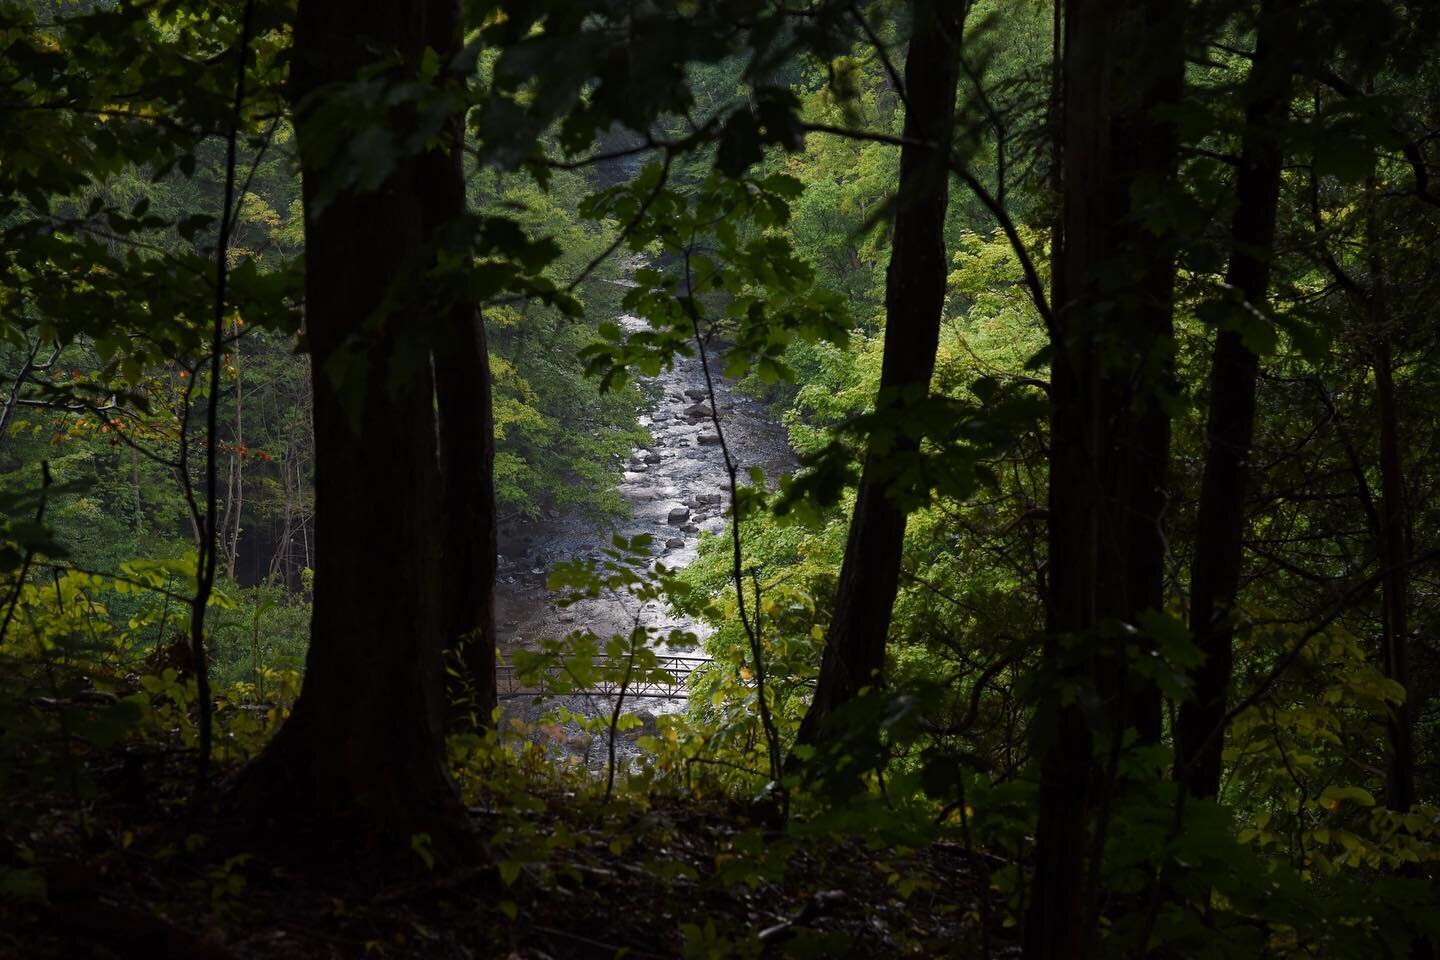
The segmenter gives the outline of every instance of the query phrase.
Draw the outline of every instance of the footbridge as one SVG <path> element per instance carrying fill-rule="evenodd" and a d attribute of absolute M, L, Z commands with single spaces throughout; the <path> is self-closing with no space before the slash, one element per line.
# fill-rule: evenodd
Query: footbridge
<path fill-rule="evenodd" d="M 526 684 L 521 682 L 512 664 L 497 664 L 496 686 L 499 699 L 509 699 L 524 696 L 544 696 L 557 692 L 582 692 L 599 696 L 619 696 L 623 684 L 615 677 L 624 675 L 625 657 L 598 656 L 593 661 L 597 673 L 607 678 L 585 687 L 582 691 L 572 691 L 573 684 L 565 674 L 565 666 L 558 664 L 548 668 L 533 682 Z M 655 670 L 644 671 L 645 676 L 634 678 L 623 687 L 625 697 L 665 699 L 688 699 L 688 679 L 693 671 L 711 662 L 709 657 L 668 656 L 658 658 Z"/>

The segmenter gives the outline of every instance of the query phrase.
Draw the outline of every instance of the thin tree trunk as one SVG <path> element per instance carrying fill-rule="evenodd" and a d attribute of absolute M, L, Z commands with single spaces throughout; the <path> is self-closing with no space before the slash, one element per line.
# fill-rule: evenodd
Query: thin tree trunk
<path fill-rule="evenodd" d="M 496 511 L 493 471 L 495 448 L 491 383 L 484 321 L 475 303 L 443 293 L 438 307 L 445 323 L 434 353 L 443 480 L 440 539 L 443 567 L 443 633 L 447 647 L 462 667 L 451 685 L 451 717 L 488 725 L 497 702 L 494 597 L 497 546 Z M 444 249 L 446 232 L 465 229 L 458 219 L 466 210 L 462 118 L 456 117 L 448 132 L 451 142 L 420 157 L 420 190 L 426 232 Z M 458 0 L 431 0 L 428 43 L 444 61 L 461 49 Z M 464 253 L 464 237 L 455 236 L 449 248 Z"/>
<path fill-rule="evenodd" d="M 293 502 L 289 456 L 282 456 L 278 462 L 282 481 L 282 527 L 276 548 L 267 567 L 267 580 L 273 579 L 284 567 L 283 576 L 288 590 L 289 580 L 289 554 L 292 540 Z"/>
<path fill-rule="evenodd" d="M 1212 357 L 1206 436 L 1207 450 L 1199 504 L 1192 577 L 1190 629 L 1206 659 L 1193 676 L 1194 697 L 1180 707 L 1175 736 L 1176 778 L 1195 796 L 1209 797 L 1218 794 L 1228 690 L 1233 666 L 1234 611 L 1240 579 L 1244 525 L 1244 506 L 1255 420 L 1258 359 L 1235 328 L 1218 333 Z M 1285 28 L 1285 17 L 1293 16 L 1273 0 L 1261 4 L 1255 59 L 1248 83 L 1246 121 L 1236 186 L 1237 206 L 1232 225 L 1232 251 L 1226 282 L 1240 302 L 1233 306 L 1237 312 L 1263 311 L 1269 285 L 1283 153 L 1279 137 L 1291 98 L 1291 70 L 1276 34 Z"/>
<path fill-rule="evenodd" d="M 1406 700 L 1390 705 L 1387 714 L 1386 806 L 1393 810 L 1406 813 L 1415 802 L 1413 727 L 1408 665 L 1409 530 L 1394 383 L 1392 350 L 1386 305 L 1387 296 L 1373 176 L 1367 183 L 1368 206 L 1366 234 L 1371 280 L 1367 319 L 1372 345 L 1379 430 L 1380 502 L 1379 559 L 1383 572 L 1382 587 L 1383 661 L 1386 677 L 1405 689 Z"/>
<path fill-rule="evenodd" d="M 138 534 L 143 528 L 143 508 L 142 489 L 140 477 L 140 460 L 138 451 L 131 445 L 129 453 L 131 468 L 133 507 L 133 530 Z"/>
<path fill-rule="evenodd" d="M 244 496 L 244 486 L 245 454 L 243 424 L 243 381 L 241 375 L 241 341 L 237 339 L 234 347 L 235 351 L 233 365 L 236 371 L 235 414 L 235 449 L 232 454 L 233 488 L 227 496 L 226 517 L 230 517 L 233 505 L 233 524 L 228 529 L 227 562 L 227 576 L 233 581 L 235 577 L 239 543 L 243 528 L 242 523 Z"/>
<path fill-rule="evenodd" d="M 4 444 L 10 422 L 19 403 L 24 386 L 36 368 L 35 361 L 41 344 L 38 339 L 31 348 L 16 374 L 7 393 L 3 407 L 0 407 L 0 445 Z M 57 348 L 51 359 L 51 363 L 59 352 Z"/>
<path fill-rule="evenodd" d="M 428 364 L 402 360 L 397 341 L 424 328 L 420 291 L 395 285 L 419 274 L 414 256 L 426 245 L 415 158 L 401 157 L 377 190 L 336 190 L 322 209 L 315 204 L 329 173 L 317 150 L 332 133 L 304 98 L 333 84 L 352 82 L 360 71 L 399 54 L 394 68 L 413 80 L 425 45 L 426 0 L 301 0 L 295 27 L 293 74 L 306 229 L 306 325 L 312 361 L 316 537 L 325 550 L 315 578 L 311 635 L 304 685 L 292 716 L 239 782 L 236 798 L 243 810 L 347 831 L 383 848 L 408 851 L 414 834 L 429 833 L 438 857 L 451 855 L 465 835 L 460 828 L 464 811 L 448 772 L 444 745 L 440 552 L 435 536 L 440 489 L 433 381 Z M 415 118 L 401 109 L 389 121 L 401 130 Z"/>
<path fill-rule="evenodd" d="M 1384 662 L 1386 676 L 1406 690 L 1407 700 L 1390 706 L 1387 716 L 1387 807 L 1397 811 L 1408 811 L 1415 802 L 1413 726 L 1408 669 L 1408 619 L 1407 608 L 1409 548 L 1402 463 L 1399 446 L 1391 351 L 1388 334 L 1377 329 L 1374 355 L 1380 435 L 1381 501 L 1382 532 L 1380 554 L 1385 573 L 1382 583 Z M 1383 325 L 1385 316 L 1379 311 L 1371 320 Z"/>
<path fill-rule="evenodd" d="M 897 588 L 907 512 L 890 494 L 886 458 L 911 456 L 919 450 L 918 439 L 904 435 L 904 407 L 925 397 L 933 371 L 944 302 L 947 267 L 943 230 L 948 197 L 947 162 L 957 88 L 961 24 L 949 4 L 915 0 L 914 27 L 905 68 L 906 106 L 903 135 L 909 140 L 940 144 L 942 150 L 912 145 L 902 146 L 898 198 L 886 290 L 886 331 L 877 409 L 898 427 L 892 447 L 886 451 L 868 450 L 862 473 L 841 572 L 835 609 L 826 641 L 816 693 L 796 739 L 803 745 L 820 743 L 827 718 L 864 688 L 882 681 L 888 629 Z"/>

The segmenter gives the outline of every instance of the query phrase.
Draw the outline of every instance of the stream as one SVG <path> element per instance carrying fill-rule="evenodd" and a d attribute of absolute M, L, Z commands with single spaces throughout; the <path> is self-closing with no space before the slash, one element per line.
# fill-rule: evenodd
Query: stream
<path fill-rule="evenodd" d="M 651 441 L 627 457 L 619 490 L 630 515 L 607 530 L 578 513 L 560 511 L 501 530 L 496 596 L 496 616 L 502 656 L 548 637 L 559 637 L 586 627 L 603 639 L 617 633 L 628 634 L 636 617 L 635 601 L 627 597 L 588 599 L 560 609 L 546 584 L 551 568 L 558 562 L 580 558 L 601 559 L 613 533 L 628 537 L 648 532 L 652 537 L 652 559 L 674 569 L 686 567 L 696 556 L 702 533 L 723 534 L 728 530 L 728 478 L 710 410 L 704 373 L 698 357 L 676 357 L 671 368 L 639 382 L 650 399 L 637 422 L 651 433 Z M 723 435 L 743 478 L 756 465 L 771 479 L 794 470 L 795 461 L 784 431 L 766 404 L 735 391 L 733 382 L 717 375 L 724 362 L 713 347 L 708 355 Z M 541 700 L 526 696 L 503 700 L 502 724 L 512 719 L 533 724 L 557 704 L 586 716 L 608 716 L 614 705 L 608 697 L 577 695 Z M 676 629 L 705 637 L 706 627 L 651 600 L 640 613 L 640 623 L 663 634 Z M 654 715 L 682 710 L 685 700 L 646 699 L 626 702 L 624 711 L 638 713 L 647 729 Z M 618 321 L 629 331 L 647 329 L 644 320 L 624 315 Z M 580 728 L 572 723 L 566 737 L 551 737 L 559 742 L 574 738 Z M 702 655 L 699 651 L 670 650 L 662 645 L 657 652 Z M 574 743 L 560 742 L 560 746 L 574 753 Z"/>

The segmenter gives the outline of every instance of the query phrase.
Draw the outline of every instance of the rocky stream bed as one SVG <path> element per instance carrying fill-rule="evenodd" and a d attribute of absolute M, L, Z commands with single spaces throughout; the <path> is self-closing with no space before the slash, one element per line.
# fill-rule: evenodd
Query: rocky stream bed
<path fill-rule="evenodd" d="M 636 620 L 663 633 L 678 629 L 703 636 L 706 628 L 652 600 L 639 612 L 630 598 L 587 599 L 562 609 L 547 587 L 549 573 L 556 563 L 581 558 L 600 559 L 612 535 L 651 534 L 653 561 L 681 569 L 695 559 L 702 534 L 724 534 L 728 528 L 728 480 L 701 361 L 695 357 L 676 357 L 671 368 L 641 382 L 651 400 L 637 421 L 651 432 L 651 442 L 633 451 L 626 462 L 619 489 L 630 515 L 612 528 L 600 527 L 578 512 L 557 512 L 502 529 L 496 603 L 502 657 L 549 637 L 559 637 L 583 628 L 603 637 L 627 633 Z M 783 429 L 765 404 L 738 392 L 731 381 L 714 376 L 714 399 L 726 443 L 743 476 L 758 465 L 770 479 L 794 469 L 794 458 Z M 585 716 L 610 716 L 614 701 L 594 694 L 541 699 L 524 696 L 504 700 L 503 723 L 514 719 L 531 725 L 558 704 Z M 645 716 L 683 710 L 684 700 L 648 699 L 627 701 L 622 709 Z M 571 723 L 556 744 L 569 753 L 584 752 L 592 763 L 604 755 L 604 749 L 586 750 L 579 726 Z M 625 315 L 619 322 L 630 330 L 644 329 L 643 320 Z M 714 347 L 708 352 L 712 373 L 721 365 Z M 703 657 L 700 651 L 663 651 Z"/>

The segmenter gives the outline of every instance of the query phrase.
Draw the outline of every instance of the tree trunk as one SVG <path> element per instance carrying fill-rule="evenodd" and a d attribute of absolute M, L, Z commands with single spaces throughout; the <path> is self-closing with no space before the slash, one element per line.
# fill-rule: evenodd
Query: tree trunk
<path fill-rule="evenodd" d="M 1385 572 L 1382 582 L 1384 665 L 1386 676 L 1406 690 L 1407 700 L 1390 706 L 1387 716 L 1387 754 L 1386 807 L 1406 813 L 1415 803 L 1413 726 L 1408 669 L 1408 619 L 1407 610 L 1409 542 L 1405 503 L 1403 469 L 1399 446 L 1391 351 L 1388 334 L 1382 329 L 1375 332 L 1374 358 L 1380 426 L 1381 528 L 1380 560 Z M 1381 307 L 1371 317 L 1378 325 L 1385 323 Z M 1372 300 L 1380 295 L 1372 290 Z"/>
<path fill-rule="evenodd" d="M 907 513 L 890 494 L 885 457 L 918 452 L 919 440 L 902 433 L 905 406 L 925 396 L 933 372 L 943 308 L 947 270 L 943 231 L 948 195 L 948 154 L 957 88 L 961 24 L 948 4 L 915 0 L 913 33 L 905 66 L 906 107 L 904 138 L 941 144 L 942 150 L 915 145 L 902 146 L 897 208 L 886 286 L 886 331 L 876 409 L 900 428 L 891 448 L 879 454 L 872 444 L 864 463 L 839 580 L 837 600 L 825 646 L 816 693 L 796 738 L 802 744 L 820 743 L 827 719 L 865 687 L 882 681 L 887 635 L 897 588 Z"/>
<path fill-rule="evenodd" d="M 1175 778 L 1196 796 L 1211 797 L 1218 794 L 1224 733 L 1223 726 L 1233 663 L 1234 610 L 1241 571 L 1244 507 L 1255 418 L 1258 359 L 1235 328 L 1218 333 L 1212 359 L 1206 438 L 1207 448 L 1198 513 L 1191 596 L 1190 629 L 1206 659 L 1193 676 L 1194 698 L 1181 705 L 1175 735 L 1176 759 Z M 1291 93 L 1291 71 L 1276 34 L 1290 15 L 1273 0 L 1261 4 L 1255 59 L 1248 82 L 1246 122 L 1236 186 L 1237 204 L 1232 225 L 1232 250 L 1226 283 L 1241 301 L 1233 306 L 1236 311 L 1263 311 L 1269 284 L 1283 154 L 1279 133 L 1288 112 Z"/>
<path fill-rule="evenodd" d="M 236 368 L 234 447 L 231 456 L 231 483 L 227 490 L 225 520 L 221 526 L 226 542 L 226 575 L 232 582 L 235 578 L 239 549 L 239 544 L 243 529 L 244 478 L 245 460 L 243 425 L 242 341 L 238 337 L 238 330 L 234 348 L 234 361 L 232 365 Z M 234 523 L 229 524 L 233 512 Z"/>
<path fill-rule="evenodd" d="M 491 382 L 484 322 L 475 303 L 441 292 L 435 307 L 442 320 L 434 354 L 440 435 L 443 522 L 440 533 L 443 574 L 442 632 L 458 673 L 450 681 L 450 711 L 452 718 L 489 726 L 496 703 L 496 637 L 494 611 L 494 582 L 496 567 L 496 509 L 493 474 L 495 448 Z M 463 118 L 455 117 L 448 131 L 450 142 L 420 157 L 420 186 L 425 231 L 441 251 L 464 255 L 469 248 L 464 235 L 466 203 L 463 169 Z M 459 0 L 431 0 L 427 42 L 446 63 L 461 47 Z"/>
<path fill-rule="evenodd" d="M 408 850 L 414 834 L 429 833 L 439 854 L 461 837 L 462 806 L 446 767 L 442 712 L 440 549 L 435 536 L 440 489 L 433 381 L 429 366 L 399 345 L 421 333 L 423 303 L 418 291 L 398 285 L 419 273 L 413 259 L 426 242 L 415 158 L 402 157 L 375 191 L 338 190 L 322 208 L 315 202 L 331 173 L 322 150 L 335 134 L 321 109 L 328 84 L 352 82 L 360 71 L 398 53 L 397 71 L 414 78 L 425 41 L 426 0 L 301 0 L 295 30 L 293 73 L 305 208 L 306 256 L 306 329 L 311 355 L 315 457 L 315 535 L 323 550 L 315 577 L 311 634 L 304 686 L 291 717 L 258 760 L 242 774 L 236 796 L 243 809 L 299 821 L 312 820 L 360 835 L 379 847 Z M 401 108 L 389 120 L 401 130 L 414 119 Z"/>
<path fill-rule="evenodd" d="M 1180 99 L 1183 77 L 1183 7 L 1158 0 L 1067 0 L 1063 17 L 1061 97 L 1061 213 L 1053 247 L 1052 297 L 1055 317 L 1052 342 L 1048 580 L 1046 658 L 1058 676 L 1044 697 L 1034 729 L 1042 762 L 1032 897 L 1026 920 L 1024 955 L 1031 960 L 1070 960 L 1085 955 L 1089 907 L 1087 840 L 1095 854 L 1102 852 L 1116 759 L 1128 728 L 1149 742 L 1160 735 L 1158 690 L 1137 680 L 1128 665 L 1144 637 L 1134 630 L 1140 614 L 1163 605 L 1164 539 L 1161 528 L 1169 461 L 1170 423 L 1163 399 L 1170 387 L 1175 243 L 1173 226 L 1147 227 L 1150 211 L 1175 179 L 1176 134 L 1159 109 Z M 1103 777 L 1096 773 L 1096 753 L 1109 755 Z M 1065 696 L 1090 687 L 1096 697 Z"/>
<path fill-rule="evenodd" d="M 1385 277 L 1374 178 L 1367 181 L 1368 207 L 1366 233 L 1371 281 L 1367 312 L 1376 384 L 1376 410 L 1379 423 L 1380 515 L 1378 557 L 1382 570 L 1382 618 L 1383 662 L 1386 677 L 1405 689 L 1406 700 L 1389 705 L 1387 713 L 1386 804 L 1389 809 L 1407 813 L 1415 801 L 1413 724 L 1408 664 L 1408 602 L 1410 543 L 1403 466 L 1399 437 Z"/>

